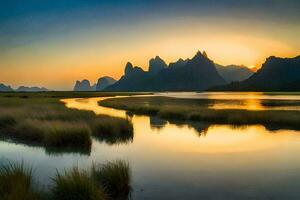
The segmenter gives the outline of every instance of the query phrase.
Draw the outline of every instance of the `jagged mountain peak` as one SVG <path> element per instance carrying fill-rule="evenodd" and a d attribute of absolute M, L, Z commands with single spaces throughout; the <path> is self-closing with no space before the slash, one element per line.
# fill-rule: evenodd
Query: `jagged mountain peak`
<path fill-rule="evenodd" d="M 200 59 L 202 60 L 207 59 L 205 60 L 209 60 L 206 52 L 204 50 L 202 54 L 201 51 L 197 51 L 197 52 L 193 58 L 190 60 L 198 60 L 196 59 L 200 60 Z"/>
<path fill-rule="evenodd" d="M 125 68 L 125 75 L 131 73 L 132 69 L 133 71 L 133 66 L 131 62 L 127 62 Z"/>
<path fill-rule="evenodd" d="M 154 59 L 157 60 L 163 60 L 160 58 L 161 57 L 157 55 L 157 57 L 156 55 Z"/>
<path fill-rule="evenodd" d="M 149 60 L 149 70 L 147 70 L 151 73 L 155 73 L 154 74 L 159 72 L 160 71 L 165 68 L 167 68 L 167 63 L 166 65 L 165 61 L 158 56 L 156 56 L 156 57 Z"/>

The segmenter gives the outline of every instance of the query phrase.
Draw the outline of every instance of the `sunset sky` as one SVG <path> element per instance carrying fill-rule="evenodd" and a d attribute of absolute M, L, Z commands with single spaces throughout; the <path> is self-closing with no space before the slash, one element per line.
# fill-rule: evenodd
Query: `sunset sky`
<path fill-rule="evenodd" d="M 184 0 L 139 0 L 131 1 L 77 0 L 9 0 L 0 2 L 0 82 L 16 87 L 20 85 L 35 86 L 44 86 L 50 89 L 67 90 L 72 88 L 76 80 L 87 78 L 93 83 L 101 76 L 108 75 L 118 79 L 123 73 L 125 64 L 128 61 L 147 70 L 149 59 L 158 55 L 168 63 L 175 61 L 179 58 L 191 58 L 197 50 L 206 51 L 209 57 L 217 63 L 225 65 L 232 64 L 242 64 L 248 66 L 260 66 L 268 56 L 293 57 L 300 54 L 300 0 L 294 0 Z"/>

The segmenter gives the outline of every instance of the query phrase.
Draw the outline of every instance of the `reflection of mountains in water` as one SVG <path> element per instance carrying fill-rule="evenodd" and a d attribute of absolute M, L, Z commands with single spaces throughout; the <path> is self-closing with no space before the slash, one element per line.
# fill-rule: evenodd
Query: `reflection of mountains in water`
<path fill-rule="evenodd" d="M 94 136 L 95 139 L 101 142 L 104 142 L 109 145 L 113 145 L 128 144 L 133 142 L 134 135 L 132 130 L 132 132 L 123 132 L 119 134 L 103 134 L 100 136 Z"/>
<path fill-rule="evenodd" d="M 211 124 L 203 122 L 182 121 L 178 120 L 168 120 L 168 121 L 158 117 L 154 116 L 150 116 L 150 126 L 152 130 L 160 130 L 165 127 L 168 123 L 174 125 L 175 125 L 180 128 L 180 127 L 187 126 L 190 128 L 192 128 L 197 132 L 199 136 L 204 135 L 205 135 L 208 129 L 208 128 Z"/>
<path fill-rule="evenodd" d="M 175 125 L 179 128 L 186 126 L 195 130 L 199 137 L 202 136 L 206 136 L 207 133 L 210 126 L 218 125 L 222 125 L 220 124 L 215 124 L 204 122 L 191 121 L 173 120 L 165 120 L 161 118 L 154 116 L 150 116 L 150 126 L 152 130 L 158 130 L 158 131 L 164 128 L 168 123 L 174 125 Z M 296 129 L 293 127 L 277 125 L 261 124 L 263 126 L 269 131 L 272 132 L 282 130 L 291 130 L 300 131 L 300 128 Z M 229 124 L 221 124 L 230 126 L 231 129 L 238 129 L 242 130 L 248 128 L 249 126 L 253 126 L 254 125 L 249 125 Z"/>
<path fill-rule="evenodd" d="M 163 128 L 167 123 L 167 120 L 165 120 L 155 116 L 150 116 L 150 126 L 152 130 L 156 130 L 155 129 L 159 130 Z"/>

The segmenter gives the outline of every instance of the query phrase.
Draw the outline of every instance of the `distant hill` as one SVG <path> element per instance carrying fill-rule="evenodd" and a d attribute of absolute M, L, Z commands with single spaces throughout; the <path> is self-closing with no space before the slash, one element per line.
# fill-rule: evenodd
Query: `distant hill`
<path fill-rule="evenodd" d="M 15 92 L 13 91 L 18 92 L 41 92 L 50 91 L 47 88 L 43 87 L 38 87 L 34 86 L 34 87 L 21 86 L 14 90 L 14 89 L 9 86 L 3 85 L 5 84 L 0 84 L 0 92 Z"/>
<path fill-rule="evenodd" d="M 117 81 L 111 77 L 107 76 L 105 76 L 100 78 L 99 78 L 97 82 L 95 90 L 97 91 L 101 91 L 105 89 L 107 87 L 115 83 Z"/>
<path fill-rule="evenodd" d="M 76 82 L 73 90 L 76 91 L 93 91 L 92 87 L 89 81 L 90 80 L 85 79 L 81 81 L 77 80 Z"/>
<path fill-rule="evenodd" d="M 21 86 L 15 90 L 18 92 L 42 92 L 49 91 L 47 88 L 43 87 L 38 87 L 34 86 L 34 87 Z"/>
<path fill-rule="evenodd" d="M 227 83 L 229 83 L 238 81 L 242 81 L 250 77 L 254 72 L 252 71 L 248 68 L 244 66 L 234 65 L 223 66 L 218 64 L 216 64 L 216 68 L 218 72 L 224 79 Z"/>
<path fill-rule="evenodd" d="M 9 86 L 5 85 L 1 83 L 0 84 L 0 92 L 10 92 L 15 91 Z"/>
<path fill-rule="evenodd" d="M 111 77 L 107 76 L 105 76 L 100 78 L 99 78 L 97 82 L 93 85 L 91 85 L 90 81 L 86 79 L 85 79 L 81 81 L 77 80 L 73 89 L 73 91 L 101 91 L 105 89 L 107 87 L 115 83 L 117 81 Z"/>
<path fill-rule="evenodd" d="M 267 58 L 265 62 L 259 70 L 246 80 L 239 82 L 235 82 L 228 85 L 217 87 L 212 88 L 212 90 L 243 91 L 300 91 L 300 56 L 293 58 L 281 58 L 272 56 Z"/>
<path fill-rule="evenodd" d="M 208 58 L 204 51 L 203 54 L 199 51 L 192 59 L 188 59 L 186 60 L 180 59 L 176 62 L 166 66 L 164 61 L 158 56 L 154 58 L 149 61 L 149 71 L 145 71 L 139 67 L 133 67 L 132 63 L 127 63 L 125 67 L 125 74 L 121 78 L 121 79 L 114 84 L 106 88 L 105 90 L 110 91 L 201 91 L 213 86 L 225 84 L 225 80 L 219 75 L 213 62 L 213 61 Z"/>

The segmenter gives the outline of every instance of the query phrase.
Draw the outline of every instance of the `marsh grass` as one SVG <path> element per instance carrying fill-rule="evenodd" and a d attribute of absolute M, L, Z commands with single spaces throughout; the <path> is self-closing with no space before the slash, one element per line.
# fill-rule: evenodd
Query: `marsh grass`
<path fill-rule="evenodd" d="M 37 200 L 42 199 L 42 195 L 37 191 L 39 190 L 35 184 L 33 180 L 32 173 L 33 173 L 32 168 L 27 168 L 25 167 L 23 162 L 18 164 L 19 163 L 13 163 L 9 162 L 9 163 L 5 165 L 0 168 L 0 190 L 1 200 Z"/>
<path fill-rule="evenodd" d="M 132 190 L 130 185 L 131 179 L 131 173 L 130 168 L 128 162 L 126 162 L 122 160 L 116 160 L 118 161 L 111 162 L 101 165 L 94 165 L 92 168 L 92 176 L 97 183 L 103 187 L 103 188 L 111 199 L 126 199 L 130 196 L 131 190 Z"/>
<path fill-rule="evenodd" d="M 107 199 L 105 194 L 101 186 L 100 185 L 96 185 L 92 178 L 91 178 L 89 173 L 83 170 L 79 170 L 78 167 L 75 167 L 69 171 L 66 171 L 62 174 L 57 172 L 57 175 L 53 178 L 54 184 L 54 186 L 52 190 L 52 195 L 53 199 L 58 200 L 103 200 Z"/>
<path fill-rule="evenodd" d="M 93 134 L 94 137 L 100 141 L 104 141 L 109 144 L 116 144 L 132 142 L 133 138 L 133 126 L 131 122 L 129 120 L 121 118 L 105 116 L 101 116 L 101 117 L 94 120 L 91 125 Z"/>
<path fill-rule="evenodd" d="M 52 153 L 67 151 L 71 151 L 90 154 L 92 139 L 91 141 L 92 129 L 94 136 L 101 140 L 111 144 L 128 141 L 132 140 L 133 136 L 132 129 L 132 125 L 129 121 L 122 119 L 105 116 L 97 116 L 93 111 L 85 111 L 74 109 L 66 108 L 63 102 L 58 98 L 48 96 L 57 94 L 52 92 L 50 93 L 25 93 L 28 98 L 22 98 L 22 94 L 14 93 L 7 95 L 10 97 L 3 97 L 4 95 L 0 93 L 0 134 L 1 138 L 6 138 L 19 143 L 19 142 L 31 145 L 41 146 L 45 148 L 47 152 Z M 65 93 L 71 96 L 82 94 L 80 93 Z M 103 93 L 103 96 L 115 94 L 113 93 Z M 58 96 L 65 94 L 58 92 Z M 102 96 L 98 92 L 97 96 Z M 85 93 L 82 95 L 89 95 Z M 95 95 L 93 92 L 91 95 Z"/>
<path fill-rule="evenodd" d="M 82 122 L 69 122 L 53 121 L 51 122 L 47 122 L 43 124 L 41 124 L 41 128 L 44 134 L 44 142 L 46 146 L 53 147 L 80 147 L 85 148 L 85 147 L 89 148 L 91 145 L 91 136 L 90 138 L 91 133 L 90 129 L 86 123 Z"/>
<path fill-rule="evenodd" d="M 116 199 L 126 199 L 130 196 L 131 190 L 131 173 L 130 168 L 128 162 L 120 160 L 116 160 L 105 164 L 94 164 L 90 171 L 81 170 L 76 167 L 62 173 L 57 172 L 56 176 L 53 178 L 54 186 L 51 192 L 52 192 L 53 199 L 62 200 L 84 200 L 89 199 L 93 200 Z"/>
<path fill-rule="evenodd" d="M 92 200 L 127 199 L 130 197 L 131 189 L 131 171 L 128 162 L 120 160 L 115 161 L 112 161 L 105 164 L 94 164 L 89 170 L 79 169 L 77 166 L 59 173 L 58 170 L 56 174 L 53 178 L 52 176 L 53 184 L 47 191 L 40 190 L 41 186 L 34 182 L 32 168 L 25 167 L 24 163 L 14 163 L 8 162 L 8 164 L 4 165 L 0 168 L 0 200 L 40 200 L 44 199 L 63 200 Z"/>
<path fill-rule="evenodd" d="M 123 98 L 112 98 L 104 100 L 98 103 L 103 106 L 127 110 L 136 114 L 144 114 L 158 116 L 164 119 L 172 120 L 176 119 L 181 120 L 204 121 L 205 122 L 219 124 L 231 124 L 242 125 L 253 124 L 274 125 L 289 128 L 298 129 L 300 126 L 300 111 L 286 110 L 252 110 L 230 109 L 211 109 L 207 106 L 211 104 L 206 101 L 198 101 L 187 99 L 177 99 L 165 97 L 125 97 Z M 293 106 L 299 104 L 294 102 L 290 103 L 277 101 L 273 101 L 274 105 L 280 105 L 284 106 L 289 105 Z M 269 105 L 273 104 L 269 100 Z"/>

